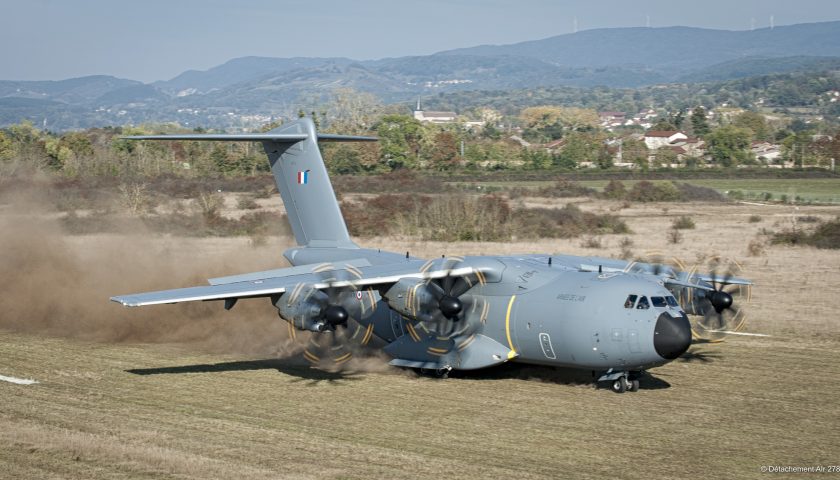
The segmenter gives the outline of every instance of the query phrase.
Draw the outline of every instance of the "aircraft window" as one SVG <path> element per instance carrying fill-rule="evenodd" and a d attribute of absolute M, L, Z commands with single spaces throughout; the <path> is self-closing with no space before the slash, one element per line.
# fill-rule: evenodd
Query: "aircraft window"
<path fill-rule="evenodd" d="M 676 299 L 672 296 L 667 296 L 666 298 L 668 305 L 672 307 L 677 308 L 679 307 L 679 305 Z"/>
<path fill-rule="evenodd" d="M 650 307 L 647 297 L 643 296 L 642 296 L 639 301 L 636 307 L 638 309 L 649 309 Z"/>
<path fill-rule="evenodd" d="M 624 308 L 629 308 L 627 309 L 633 308 L 634 305 L 638 297 L 637 295 L 629 295 L 626 300 L 624 306 Z"/>
<path fill-rule="evenodd" d="M 659 308 L 664 308 L 668 306 L 664 297 L 651 297 L 651 299 L 653 306 Z"/>

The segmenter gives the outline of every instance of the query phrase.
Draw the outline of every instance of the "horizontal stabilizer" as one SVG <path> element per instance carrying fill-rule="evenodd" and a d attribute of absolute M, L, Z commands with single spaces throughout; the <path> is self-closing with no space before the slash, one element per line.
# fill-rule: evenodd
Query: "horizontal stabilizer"
<path fill-rule="evenodd" d="M 120 138 L 131 140 L 173 140 L 196 141 L 242 141 L 265 142 L 288 143 L 295 143 L 308 139 L 309 135 L 305 133 L 296 133 L 292 134 L 286 133 L 263 133 L 259 134 L 186 134 L 125 136 Z M 325 134 L 317 134 L 318 141 L 336 142 L 377 141 L 377 137 Z"/>

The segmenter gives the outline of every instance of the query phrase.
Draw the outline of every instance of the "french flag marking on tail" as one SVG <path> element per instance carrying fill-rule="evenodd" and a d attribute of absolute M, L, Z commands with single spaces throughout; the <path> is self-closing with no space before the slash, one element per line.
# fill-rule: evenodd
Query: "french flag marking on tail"
<path fill-rule="evenodd" d="M 298 171 L 297 176 L 297 183 L 300 184 L 307 184 L 309 179 L 310 170 L 307 170 L 303 171 Z"/>

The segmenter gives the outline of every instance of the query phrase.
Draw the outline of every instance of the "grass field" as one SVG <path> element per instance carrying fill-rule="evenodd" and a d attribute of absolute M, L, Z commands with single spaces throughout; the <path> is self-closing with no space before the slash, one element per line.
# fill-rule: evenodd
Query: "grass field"
<path fill-rule="evenodd" d="M 840 362 L 836 343 L 754 339 L 694 347 L 683 359 L 654 372 L 638 394 L 617 395 L 590 386 L 577 377 L 548 369 L 508 367 L 444 381 L 416 377 L 400 371 L 323 373 L 290 360 L 200 354 L 174 346 L 92 344 L 3 333 L 0 340 L 3 373 L 39 379 L 40 384 L 27 386 L 0 383 L 0 440 L 0 478 L 502 478 L 699 478 L 757 477 L 761 465 L 835 464 L 840 441 L 836 411 L 836 389 L 840 376 L 831 366 Z"/>
<path fill-rule="evenodd" d="M 288 343 L 285 327 L 267 302 L 241 302 L 231 313 L 209 304 L 126 309 L 106 301 L 112 294 L 197 284 L 211 276 L 282 266 L 279 255 L 290 239 L 271 236 L 265 245 L 252 246 L 247 238 L 182 238 L 151 234 L 67 236 L 46 228 L 26 229 L 26 216 L 0 211 L 16 229 L 1 229 L 0 264 L 7 273 L 0 282 L 0 375 L 38 380 L 34 386 L 0 382 L 0 478 L 626 478 L 758 478 L 761 465 L 837 465 L 840 448 L 840 422 L 836 414 L 840 333 L 835 292 L 840 290 L 840 251 L 770 245 L 756 256 L 748 256 L 750 242 L 760 240 L 760 230 L 784 228 L 799 215 L 834 218 L 839 207 L 726 204 L 642 204 L 625 207 L 616 202 L 577 199 L 582 210 L 618 213 L 632 229 L 632 234 L 603 236 L 597 249 L 578 239 L 500 243 L 422 242 L 409 238 L 370 238 L 364 244 L 427 257 L 455 254 L 561 252 L 584 255 L 617 255 L 626 236 L 636 256 L 656 252 L 691 263 L 712 255 L 738 259 L 744 267 L 741 274 L 755 281 L 747 330 L 773 336 L 732 338 L 723 343 L 694 345 L 686 355 L 644 377 L 641 392 L 619 395 L 592 387 L 589 373 L 512 365 L 438 381 L 391 368 L 379 357 L 355 361 L 343 372 L 311 369 Z M 666 233 L 674 217 L 690 215 L 696 223 L 679 244 L 669 244 Z M 558 204 L 558 199 L 530 199 L 533 203 Z"/>

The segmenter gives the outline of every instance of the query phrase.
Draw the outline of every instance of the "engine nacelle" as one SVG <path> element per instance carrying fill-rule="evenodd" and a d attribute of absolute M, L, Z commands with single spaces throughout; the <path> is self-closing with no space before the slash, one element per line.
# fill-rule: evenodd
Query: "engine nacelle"
<path fill-rule="evenodd" d="M 431 320 L 433 314 L 436 310 L 438 302 L 425 281 L 414 279 L 401 279 L 396 283 L 385 293 L 384 298 L 390 308 L 407 317 L 423 321 Z"/>
<path fill-rule="evenodd" d="M 318 332 L 324 331 L 327 327 L 326 323 L 321 319 L 324 302 L 326 295 L 319 290 L 309 286 L 296 288 L 291 292 L 286 292 L 277 299 L 274 304 L 278 310 L 279 316 L 290 323 L 297 329 Z"/>

